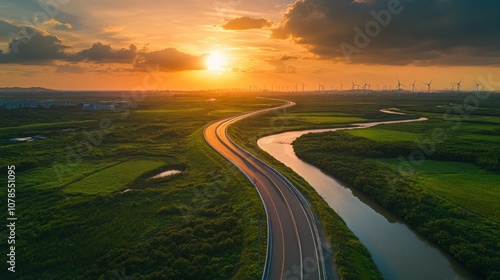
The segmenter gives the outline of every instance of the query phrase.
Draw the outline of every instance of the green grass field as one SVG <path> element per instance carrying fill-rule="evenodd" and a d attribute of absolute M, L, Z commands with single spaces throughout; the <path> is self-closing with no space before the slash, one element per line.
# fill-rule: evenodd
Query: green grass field
<path fill-rule="evenodd" d="M 95 122 L 94 120 L 85 120 L 81 121 L 60 122 L 38 123 L 16 126 L 12 127 L 12 126 L 0 128 L 0 132 L 12 131 L 16 131 L 35 130 L 52 128 L 71 127 L 77 126 L 83 124 Z"/>
<path fill-rule="evenodd" d="M 128 186 L 137 178 L 143 174 L 160 167 L 165 164 L 163 161 L 157 160 L 135 159 L 127 161 L 92 174 L 82 179 L 71 184 L 64 188 L 64 192 L 70 194 L 80 193 L 85 194 L 97 194 L 108 193 L 126 188 Z"/>
<path fill-rule="evenodd" d="M 500 150 L 500 130 L 498 125 L 500 118 L 493 116 L 474 115 L 459 119 L 453 118 L 445 119 L 442 114 L 432 114 L 420 113 L 428 116 L 431 120 L 424 122 L 382 125 L 367 129 L 353 130 L 346 131 L 348 134 L 380 142 L 404 141 L 413 142 L 429 140 L 433 130 L 437 128 L 443 129 L 446 140 L 442 143 L 450 149 L 461 149 L 479 153 L 494 153 Z M 500 189 L 497 185 L 500 180 L 500 173 L 487 171 L 474 164 L 460 162 L 427 160 L 421 165 L 416 167 L 417 174 L 411 178 L 416 180 L 419 184 L 445 199 L 450 201 L 496 222 L 500 222 L 500 206 L 497 202 L 500 198 Z M 399 165 L 399 161 L 395 159 L 380 160 L 395 168 Z"/>
<path fill-rule="evenodd" d="M 354 116 L 349 114 L 343 113 L 330 113 L 326 112 L 314 113 L 308 112 L 310 113 L 290 113 L 279 117 L 279 120 L 285 122 L 295 122 L 307 124 L 323 124 L 321 125 L 330 124 L 337 124 L 350 123 L 361 122 L 366 121 L 366 119 Z M 274 120 L 278 120 L 278 117 L 275 117 Z"/>
<path fill-rule="evenodd" d="M 51 167 L 40 167 L 24 172 L 23 176 L 19 178 L 20 184 L 27 188 L 47 189 L 56 188 L 61 188 L 77 180 L 79 180 L 96 173 L 104 169 L 111 167 L 120 163 L 121 162 L 99 162 L 88 162 L 82 163 L 76 168 L 70 172 L 63 172 L 60 177 L 57 173 L 57 170 Z"/>
<path fill-rule="evenodd" d="M 377 141 L 414 141 L 421 137 L 419 134 L 414 133 L 410 132 L 398 131 L 387 129 L 379 128 L 375 127 L 375 128 L 366 129 L 362 129 L 348 130 L 348 133 L 354 136 L 362 137 Z"/>
<path fill-rule="evenodd" d="M 24 221 L 18 226 L 18 252 L 25 260 L 17 275 L 21 279 L 114 279 L 116 274 L 125 270 L 128 276 L 139 279 L 144 276 L 153 279 L 158 275 L 168 275 L 172 279 L 190 278 L 195 279 L 254 279 L 260 277 L 262 268 L 257 262 L 259 252 L 264 259 L 266 241 L 257 248 L 258 226 L 250 221 L 265 216 L 259 196 L 250 182 L 205 143 L 202 136 L 203 127 L 211 121 L 240 112 L 263 108 L 282 103 L 242 96 L 232 97 L 217 96 L 217 102 L 207 102 L 210 93 L 178 98 L 168 94 L 155 94 L 150 96 L 127 114 L 102 111 L 81 111 L 76 108 L 40 109 L 0 110 L 0 136 L 0 166 L 15 165 L 17 181 L 16 206 L 19 219 Z M 75 101 L 120 99 L 121 93 L 86 93 L 67 96 Z M 35 133 L 49 136 L 46 140 L 27 143 L 10 144 L 8 138 L 30 136 Z M 183 174 L 154 180 L 147 178 L 172 167 L 187 169 Z M 102 119 L 111 120 L 112 128 L 105 131 L 98 126 Z M 53 128 L 76 127 L 76 131 L 62 132 Z M 266 226 L 261 226 L 260 239 L 266 240 Z M 8 279 L 4 269 L 0 274 L 0 279 Z M 6 188 L 0 190 L 0 197 L 6 197 Z M 134 190 L 124 193 L 118 191 L 130 187 Z M 95 133 L 94 142 L 90 141 L 89 133 Z M 1 243 L 0 250 L 6 251 L 6 243 Z M 5 226 L 0 232 L 1 237 L 6 234 Z"/>
<path fill-rule="evenodd" d="M 500 173 L 487 171 L 469 163 L 451 162 L 426 160 L 420 165 L 415 165 L 415 173 L 409 177 L 414 180 L 421 186 L 450 201 L 474 212 L 496 222 L 500 222 L 500 184 Z M 400 161 L 396 159 L 389 159 L 380 161 L 394 168 L 398 168 Z"/>

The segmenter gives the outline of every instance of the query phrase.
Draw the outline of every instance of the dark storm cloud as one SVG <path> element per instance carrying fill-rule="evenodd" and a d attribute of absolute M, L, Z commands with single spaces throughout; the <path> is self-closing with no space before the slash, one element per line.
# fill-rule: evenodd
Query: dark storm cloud
<path fill-rule="evenodd" d="M 239 30 L 258 29 L 262 29 L 262 28 L 270 26 L 271 24 L 269 21 L 263 18 L 257 19 L 252 18 L 248 17 L 241 17 L 239 18 L 231 19 L 221 27 L 225 28 L 223 29 L 230 30 Z"/>
<path fill-rule="evenodd" d="M 351 62 L 358 63 L 403 65 L 411 64 L 426 65 L 500 65 L 500 35 L 500 18 L 498 14 L 500 7 L 500 1 L 492 0 L 473 1 L 469 0 L 421 0 L 417 1 L 403 0 L 376 0 L 364 1 L 342 0 L 302 0 L 294 3 L 284 17 L 281 26 L 273 31 L 273 38 L 293 38 L 296 43 L 307 46 L 311 52 L 323 58 L 345 61 L 345 53 L 350 53 Z M 397 13 L 390 13 L 390 21 L 385 11 L 390 11 L 390 7 Z M 367 25 L 372 29 L 366 30 Z"/>
<path fill-rule="evenodd" d="M 119 49 L 113 49 L 110 45 L 106 45 L 98 42 L 93 44 L 91 48 L 82 50 L 83 51 L 78 52 L 74 58 L 76 60 L 80 59 L 88 61 L 103 63 L 107 62 L 126 63 L 133 63 L 137 55 L 138 49 L 134 44 L 130 45 L 128 49 L 123 48 Z"/>
<path fill-rule="evenodd" d="M 9 44 L 8 51 L 5 53 L 0 54 L 0 63 L 36 64 L 43 64 L 50 63 L 55 60 L 68 58 L 68 54 L 65 52 L 69 47 L 62 42 L 58 37 L 43 33 L 38 32 L 32 37 L 23 37 L 12 40 Z"/>
<path fill-rule="evenodd" d="M 160 71 L 169 72 L 191 70 L 203 70 L 207 69 L 206 61 L 208 54 L 197 56 L 192 55 L 181 52 L 176 49 L 172 48 L 168 48 L 160 51 L 146 52 L 139 52 L 138 57 L 134 66 L 137 68 L 144 69 L 148 65 L 153 65 L 159 67 Z"/>

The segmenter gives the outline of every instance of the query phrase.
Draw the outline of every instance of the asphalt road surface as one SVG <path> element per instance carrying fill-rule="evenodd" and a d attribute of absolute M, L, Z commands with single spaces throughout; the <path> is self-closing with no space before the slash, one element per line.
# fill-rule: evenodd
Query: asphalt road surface
<path fill-rule="evenodd" d="M 315 219 L 307 201 L 299 192 L 284 176 L 237 145 L 230 139 L 227 133 L 228 126 L 235 122 L 247 117 L 277 109 L 282 109 L 296 104 L 288 101 L 285 105 L 277 107 L 253 112 L 220 120 L 209 125 L 204 131 L 204 136 L 209 145 L 233 164 L 254 184 L 260 195 L 266 210 L 268 229 L 267 255 L 262 279 L 268 279 L 305 280 L 335 278 L 331 276 L 323 257 L 322 240 L 323 233 L 319 222 Z"/>

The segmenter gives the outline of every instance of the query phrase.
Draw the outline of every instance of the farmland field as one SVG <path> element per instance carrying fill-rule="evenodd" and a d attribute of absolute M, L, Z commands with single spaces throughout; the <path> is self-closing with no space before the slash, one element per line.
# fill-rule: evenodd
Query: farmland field
<path fill-rule="evenodd" d="M 164 164 L 164 162 L 159 160 L 149 160 L 142 159 L 138 160 L 130 160 L 97 172 L 69 185 L 63 189 L 65 193 L 79 193 L 90 194 L 107 193 L 122 189 L 128 186 L 134 179 L 147 172 L 156 169 Z"/>
<path fill-rule="evenodd" d="M 415 167 L 415 173 L 408 178 L 416 181 L 423 187 L 450 201 L 496 222 L 500 222 L 500 184 L 500 174 L 496 172 L 487 171 L 476 166 L 476 165 L 467 163 L 425 160 L 421 165 Z M 396 159 L 379 160 L 379 161 L 395 168 L 399 167 L 400 161 Z"/>

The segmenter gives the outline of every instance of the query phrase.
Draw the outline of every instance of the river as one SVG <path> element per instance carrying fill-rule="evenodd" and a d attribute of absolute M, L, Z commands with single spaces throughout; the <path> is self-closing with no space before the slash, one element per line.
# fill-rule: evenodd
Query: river
<path fill-rule="evenodd" d="M 307 181 L 342 218 L 353 232 L 369 250 L 375 263 L 386 279 L 403 279 L 407 280 L 414 279 L 439 280 L 478 279 L 460 263 L 449 255 L 408 227 L 401 219 L 384 209 L 364 194 L 356 190 L 347 188 L 330 176 L 313 166 L 297 158 L 291 144 L 297 138 L 308 133 L 315 133 L 345 129 L 357 129 L 370 127 L 380 124 L 402 123 L 427 120 L 425 117 L 420 119 L 359 124 L 355 127 L 331 129 L 308 130 L 288 132 L 264 137 L 258 140 L 258 146 L 278 160 L 292 169 Z"/>

